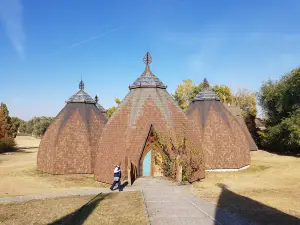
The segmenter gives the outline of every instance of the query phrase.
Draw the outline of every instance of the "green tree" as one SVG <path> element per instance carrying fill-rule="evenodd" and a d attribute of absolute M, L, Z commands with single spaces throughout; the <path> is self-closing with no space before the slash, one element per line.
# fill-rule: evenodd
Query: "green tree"
<path fill-rule="evenodd" d="M 11 117 L 11 130 L 10 132 L 12 135 L 14 139 L 17 135 L 21 122 L 21 120 L 17 117 Z"/>
<path fill-rule="evenodd" d="M 256 125 L 255 121 L 257 113 L 256 94 L 256 93 L 247 89 L 239 89 L 233 98 L 233 102 L 240 107 L 242 111 L 242 115 L 249 131 L 251 135 L 255 142 L 259 145 L 260 143 L 259 136 L 257 132 Z"/>
<path fill-rule="evenodd" d="M 213 91 L 217 93 L 218 96 L 223 103 L 232 103 L 233 100 L 233 96 L 229 87 L 225 85 L 214 85 L 212 89 Z"/>
<path fill-rule="evenodd" d="M 118 98 L 114 98 L 116 99 L 114 100 L 117 105 L 119 106 L 119 105 L 121 102 L 122 101 Z"/>
<path fill-rule="evenodd" d="M 27 122 L 26 125 L 26 133 L 32 135 L 33 133 L 33 124 L 34 126 L 33 120 L 31 120 Z"/>
<path fill-rule="evenodd" d="M 32 120 L 32 133 L 33 135 L 38 137 L 43 136 L 47 129 L 50 125 L 52 123 L 53 119 L 52 117 L 46 117 L 42 116 L 44 117 L 34 117 Z M 29 122 L 31 122 L 30 120 Z"/>
<path fill-rule="evenodd" d="M 11 119 L 9 116 L 9 112 L 7 106 L 3 103 L 1 103 L 0 108 L 0 152 L 8 151 L 13 150 L 15 145 L 12 126 Z"/>
<path fill-rule="evenodd" d="M 278 81 L 269 80 L 263 84 L 258 95 L 260 104 L 267 116 L 266 123 L 266 131 L 261 132 L 262 142 L 263 145 L 270 150 L 281 152 L 287 152 L 300 153 L 300 80 L 300 68 L 296 68 L 284 76 Z"/>
<path fill-rule="evenodd" d="M 3 109 L 2 104 L 0 106 L 0 141 L 4 139 L 5 138 L 7 134 L 6 129 L 6 124 L 7 122 L 5 113 Z"/>
<path fill-rule="evenodd" d="M 107 117 L 110 118 L 116 110 L 118 108 L 115 106 L 111 106 L 113 107 L 108 108 L 106 114 L 107 112 Z"/>
<path fill-rule="evenodd" d="M 43 136 L 46 131 L 55 118 L 51 117 L 47 117 L 41 116 L 43 117 L 35 117 L 32 119 L 28 121 L 24 121 L 20 120 L 20 124 L 19 129 L 20 133 L 23 133 L 36 136 L 38 137 Z"/>
<path fill-rule="evenodd" d="M 27 122 L 22 120 L 20 121 L 19 132 L 22 133 L 26 133 L 27 126 Z"/>
<path fill-rule="evenodd" d="M 183 80 L 183 82 L 178 85 L 173 96 L 173 97 L 178 103 L 180 107 L 184 110 L 186 110 L 189 106 L 191 103 L 193 99 L 197 94 L 197 88 L 193 82 L 192 80 Z"/>
<path fill-rule="evenodd" d="M 117 109 L 117 107 L 120 105 L 121 101 L 119 98 L 115 98 L 114 100 L 117 105 L 117 106 L 113 106 L 109 108 L 108 108 L 106 113 L 108 118 L 110 118 Z"/>
<path fill-rule="evenodd" d="M 181 108 L 185 111 L 189 106 L 192 102 L 192 101 L 199 92 L 203 91 L 205 86 L 204 82 L 201 82 L 199 85 L 195 86 L 192 80 L 185 80 L 180 84 L 178 85 L 173 96 L 173 97 L 178 103 Z M 229 87 L 225 85 L 214 85 L 211 89 L 213 90 L 212 91 L 216 92 L 221 101 L 225 103 L 232 103 L 233 99 L 233 96 L 231 91 Z M 206 85 L 210 86 L 209 85 L 206 79 Z"/>
<path fill-rule="evenodd" d="M 248 116 L 249 115 L 256 117 L 257 112 L 256 101 L 256 93 L 251 91 L 247 89 L 239 89 L 233 98 L 234 103 L 236 103 L 242 110 L 242 111 L 244 118 Z"/>

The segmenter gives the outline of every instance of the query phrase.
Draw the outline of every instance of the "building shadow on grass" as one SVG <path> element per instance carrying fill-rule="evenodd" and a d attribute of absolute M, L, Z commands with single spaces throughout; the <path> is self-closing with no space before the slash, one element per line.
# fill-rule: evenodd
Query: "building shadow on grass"
<path fill-rule="evenodd" d="M 102 200 L 110 194 L 106 194 L 100 193 L 80 208 L 77 210 L 53 222 L 48 224 L 49 225 L 80 225 L 84 223 L 85 221 L 89 216 L 95 209 Z"/>
<path fill-rule="evenodd" d="M 217 208 L 215 216 L 216 221 L 221 221 L 223 220 L 224 211 L 238 218 L 242 220 L 241 224 L 246 224 L 281 225 L 300 225 L 300 218 L 290 215 L 271 207 L 251 199 L 235 193 L 230 190 L 223 184 L 217 184 L 222 190 L 217 204 L 219 208 Z M 215 225 L 220 225 L 216 222 Z M 225 222 L 221 224 L 226 224 Z"/>

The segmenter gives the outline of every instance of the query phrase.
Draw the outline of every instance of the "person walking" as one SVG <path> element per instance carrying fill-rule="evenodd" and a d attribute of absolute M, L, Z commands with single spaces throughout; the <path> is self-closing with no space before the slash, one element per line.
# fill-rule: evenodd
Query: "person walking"
<path fill-rule="evenodd" d="M 114 171 L 114 181 L 110 189 L 112 192 L 113 190 L 113 189 L 117 182 L 118 184 L 118 188 L 120 192 L 121 190 L 121 169 L 119 165 L 119 164 L 115 166 Z"/>

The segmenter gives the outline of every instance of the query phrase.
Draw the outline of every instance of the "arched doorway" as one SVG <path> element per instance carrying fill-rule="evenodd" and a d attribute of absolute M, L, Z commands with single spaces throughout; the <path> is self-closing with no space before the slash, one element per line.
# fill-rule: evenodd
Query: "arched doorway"
<path fill-rule="evenodd" d="M 163 176 L 162 162 L 163 160 L 162 154 L 163 154 L 160 146 L 157 142 L 157 140 L 153 130 L 153 126 L 151 124 L 148 135 L 145 141 L 145 143 L 141 152 L 138 169 L 139 168 L 138 176 L 153 176 L 151 177 Z"/>
<path fill-rule="evenodd" d="M 143 176 L 150 176 L 151 174 L 151 162 L 152 160 L 151 161 L 152 156 L 151 158 L 152 154 L 152 151 L 150 150 L 145 156 L 143 162 Z"/>
<path fill-rule="evenodd" d="M 154 177 L 163 176 L 163 173 L 161 168 L 162 160 L 161 154 L 155 151 L 150 148 L 146 153 L 142 159 L 143 160 L 139 163 L 142 165 L 142 171 L 141 175 L 144 176 L 150 176 Z"/>

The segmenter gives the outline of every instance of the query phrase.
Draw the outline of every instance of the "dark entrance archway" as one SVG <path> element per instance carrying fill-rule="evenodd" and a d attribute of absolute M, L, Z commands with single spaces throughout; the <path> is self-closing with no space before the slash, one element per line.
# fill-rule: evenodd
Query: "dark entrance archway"
<path fill-rule="evenodd" d="M 153 126 L 151 125 L 150 127 L 148 136 L 145 142 L 145 144 L 143 150 L 142 150 L 139 162 L 139 175 L 140 177 L 144 176 L 148 176 L 155 177 L 163 176 L 163 171 L 161 167 L 163 158 L 162 157 L 162 150 L 160 146 L 158 144 L 157 139 L 155 136 Z"/>

